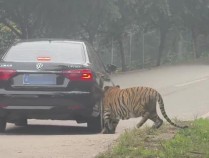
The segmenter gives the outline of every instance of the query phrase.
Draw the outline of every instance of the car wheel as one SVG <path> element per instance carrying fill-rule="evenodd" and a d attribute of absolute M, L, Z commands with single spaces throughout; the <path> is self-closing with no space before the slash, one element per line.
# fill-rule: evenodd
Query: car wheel
<path fill-rule="evenodd" d="M 100 113 L 97 117 L 93 117 L 89 118 L 88 122 L 87 120 L 87 125 L 88 129 L 92 132 L 94 132 L 98 133 L 102 131 L 103 127 L 103 107 L 101 102 L 100 104 Z"/>
<path fill-rule="evenodd" d="M 27 119 L 23 119 L 19 120 L 16 122 L 15 123 L 16 126 L 27 126 L 28 124 Z"/>
<path fill-rule="evenodd" d="M 1 133 L 5 132 L 6 126 L 6 119 L 4 118 L 0 118 L 0 133 Z"/>

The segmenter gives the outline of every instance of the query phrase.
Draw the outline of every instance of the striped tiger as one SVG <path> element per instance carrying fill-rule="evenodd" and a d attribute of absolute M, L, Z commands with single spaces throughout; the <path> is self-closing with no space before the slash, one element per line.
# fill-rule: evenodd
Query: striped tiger
<path fill-rule="evenodd" d="M 156 103 L 158 102 L 161 112 L 165 119 L 172 125 L 179 128 L 186 128 L 189 126 L 181 126 L 176 124 L 172 122 L 165 112 L 164 105 L 162 97 L 159 92 L 152 88 L 148 87 L 135 87 L 124 89 L 120 89 L 120 86 L 106 86 L 104 88 L 103 101 L 102 99 L 103 104 L 104 116 L 104 127 L 102 131 L 102 133 L 115 133 L 115 130 L 118 124 L 120 119 L 127 119 L 131 118 L 142 117 L 141 121 L 137 124 L 137 128 L 141 127 L 148 119 L 152 120 L 154 123 L 152 127 L 153 128 L 158 128 L 162 125 L 163 121 L 158 115 L 156 111 Z"/>

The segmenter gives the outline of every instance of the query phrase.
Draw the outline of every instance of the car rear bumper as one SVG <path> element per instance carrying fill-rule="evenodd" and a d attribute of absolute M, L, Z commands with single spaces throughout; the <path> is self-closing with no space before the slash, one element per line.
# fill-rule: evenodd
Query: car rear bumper
<path fill-rule="evenodd" d="M 91 92 L 73 91 L 69 92 L 65 91 L 53 91 L 55 92 L 47 91 L 10 91 L 0 90 L 0 116 L 8 116 L 12 118 L 18 117 L 22 117 L 38 119 L 77 119 L 73 117 L 81 116 L 82 117 L 87 117 L 91 116 L 92 111 L 95 104 L 91 96 Z"/>

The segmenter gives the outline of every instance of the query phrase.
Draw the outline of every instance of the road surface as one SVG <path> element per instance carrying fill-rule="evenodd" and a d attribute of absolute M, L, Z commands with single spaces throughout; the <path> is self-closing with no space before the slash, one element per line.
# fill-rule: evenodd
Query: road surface
<path fill-rule="evenodd" d="M 12 124 L 8 124 L 6 134 L 0 136 L 0 158 L 92 158 L 99 153 L 107 149 L 118 137 L 126 128 L 133 128 L 140 119 L 133 119 L 122 121 L 120 122 L 115 134 L 108 135 L 96 134 L 89 134 L 86 128 L 86 124 L 77 125 L 74 121 L 49 121 L 29 120 L 29 127 L 17 127 Z M 165 107 L 168 117 L 189 120 L 194 119 L 201 116 L 205 118 L 209 116 L 209 101 L 208 97 L 209 85 L 209 65 L 182 65 L 180 66 L 172 66 L 156 68 L 150 70 L 136 71 L 118 74 L 112 76 L 113 81 L 118 84 L 123 88 L 137 86 L 149 86 L 157 89 L 162 95 L 164 99 Z M 147 125 L 152 123 L 148 121 Z"/>

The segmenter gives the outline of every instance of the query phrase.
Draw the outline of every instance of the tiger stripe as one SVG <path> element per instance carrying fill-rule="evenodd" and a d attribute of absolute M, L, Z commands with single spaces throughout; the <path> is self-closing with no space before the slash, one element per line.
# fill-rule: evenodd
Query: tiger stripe
<path fill-rule="evenodd" d="M 148 87 L 135 87 L 124 89 L 120 89 L 120 87 L 118 86 L 106 86 L 104 89 L 103 103 L 104 113 L 104 126 L 103 133 L 114 133 L 117 125 L 120 119 L 128 119 L 134 117 L 138 117 L 142 116 L 142 120 L 137 124 L 137 127 L 141 127 L 148 119 L 152 120 L 154 123 L 153 127 L 158 128 L 162 125 L 163 121 L 158 115 L 156 111 L 156 103 L 158 102 L 160 110 L 164 118 L 172 125 L 179 128 L 185 128 L 188 126 L 182 126 L 178 125 L 171 121 L 171 120 L 166 113 L 164 106 L 163 98 L 162 97 L 159 92 L 152 88 Z"/>

